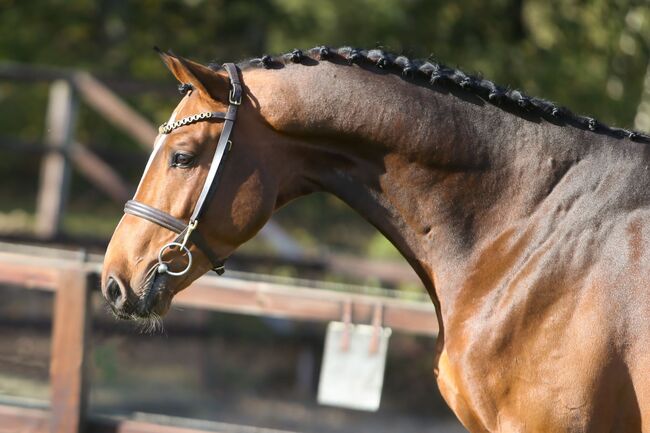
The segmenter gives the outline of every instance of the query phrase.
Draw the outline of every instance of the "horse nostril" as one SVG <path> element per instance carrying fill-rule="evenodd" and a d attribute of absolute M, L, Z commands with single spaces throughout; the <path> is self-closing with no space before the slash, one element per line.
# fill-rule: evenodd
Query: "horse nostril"
<path fill-rule="evenodd" d="M 109 303 L 115 307 L 119 307 L 123 298 L 121 289 L 119 283 L 112 277 L 110 277 L 107 282 L 106 291 L 106 298 Z"/>

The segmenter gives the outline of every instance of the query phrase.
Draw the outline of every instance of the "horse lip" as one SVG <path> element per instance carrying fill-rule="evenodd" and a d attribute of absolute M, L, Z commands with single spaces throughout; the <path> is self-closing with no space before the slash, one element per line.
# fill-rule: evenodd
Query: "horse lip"
<path fill-rule="evenodd" d="M 167 290 L 167 284 L 168 276 L 157 272 L 156 273 L 145 286 L 142 293 L 140 302 L 138 303 L 136 315 L 142 318 L 150 317 L 151 313 L 155 311 L 161 300 L 161 298 Z"/>
<path fill-rule="evenodd" d="M 114 312 L 115 316 L 119 319 L 122 320 L 129 321 L 133 320 L 133 317 L 122 313 L 116 312 Z"/>

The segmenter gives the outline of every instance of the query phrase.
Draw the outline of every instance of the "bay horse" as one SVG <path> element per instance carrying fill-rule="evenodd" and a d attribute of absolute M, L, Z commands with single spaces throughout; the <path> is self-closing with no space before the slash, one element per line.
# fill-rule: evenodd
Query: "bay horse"
<path fill-rule="evenodd" d="M 222 261 L 259 231 L 274 211 L 294 199 L 319 190 L 335 194 L 375 226 L 396 246 L 420 277 L 435 306 L 440 328 L 434 370 L 441 393 L 464 426 L 472 432 L 650 432 L 650 203 L 650 136 L 609 126 L 546 101 L 432 61 L 418 61 L 377 50 L 319 47 L 274 57 L 264 56 L 235 65 L 204 65 L 164 52 L 161 59 L 181 84 L 183 98 L 161 130 L 139 186 L 108 246 L 102 276 L 102 292 L 118 317 L 144 319 L 165 314 L 174 295 L 210 269 L 222 270 Z"/>

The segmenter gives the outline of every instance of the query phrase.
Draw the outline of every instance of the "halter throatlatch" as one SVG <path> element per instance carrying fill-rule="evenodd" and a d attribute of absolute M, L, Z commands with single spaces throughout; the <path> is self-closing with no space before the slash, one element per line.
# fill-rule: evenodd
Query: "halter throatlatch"
<path fill-rule="evenodd" d="M 217 187 L 219 170 L 232 145 L 230 138 L 236 117 L 238 107 L 242 100 L 242 87 L 239 79 L 237 67 L 232 63 L 227 63 L 222 66 L 227 72 L 230 80 L 229 105 L 227 112 L 205 112 L 192 115 L 170 123 L 163 123 L 159 128 L 159 134 L 168 134 L 180 127 L 197 122 L 215 119 L 224 120 L 224 126 L 219 138 L 214 156 L 204 184 L 192 214 L 187 223 L 165 212 L 134 200 L 129 200 L 125 205 L 124 212 L 150 221 L 178 234 L 174 240 L 166 244 L 159 250 L 157 273 L 166 273 L 172 276 L 180 276 L 186 274 L 192 266 L 192 255 L 188 245 L 193 243 L 208 258 L 214 271 L 220 275 L 224 273 L 224 261 L 214 253 L 206 240 L 197 229 L 199 221 Z M 177 250 L 187 257 L 188 263 L 182 271 L 174 272 L 169 269 L 168 263 L 164 261 L 163 256 L 167 249 Z"/>

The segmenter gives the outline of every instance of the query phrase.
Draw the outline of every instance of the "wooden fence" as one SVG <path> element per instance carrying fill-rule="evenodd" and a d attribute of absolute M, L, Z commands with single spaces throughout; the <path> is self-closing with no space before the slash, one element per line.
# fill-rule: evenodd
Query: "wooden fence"
<path fill-rule="evenodd" d="M 0 283 L 30 289 L 51 291 L 55 295 L 50 368 L 51 398 L 49 411 L 0 405 L 0 432 L 61 433 L 100 432 L 141 433 L 155 432 L 182 433 L 195 433 L 199 430 L 131 421 L 104 419 L 100 421 L 88 419 L 85 409 L 89 383 L 86 376 L 91 318 L 90 297 L 98 288 L 101 257 L 67 251 L 22 247 L 0 244 Z M 230 278 L 202 277 L 174 299 L 175 305 L 218 311 L 310 321 L 327 321 L 340 320 L 345 310 L 351 310 L 353 323 L 371 323 L 373 314 L 379 307 L 383 313 L 383 325 L 402 332 L 432 336 L 437 335 L 437 323 L 431 302 L 422 298 L 416 300 L 400 299 L 379 290 L 374 294 L 340 291 Z"/>
<path fill-rule="evenodd" d="M 86 72 L 53 68 L 36 67 L 13 63 L 0 63 L 0 80 L 43 81 L 51 83 L 45 122 L 45 132 L 44 143 L 47 151 L 42 160 L 39 191 L 37 200 L 36 233 L 43 239 L 54 238 L 59 231 L 67 200 L 71 168 L 73 163 L 87 179 L 114 200 L 122 203 L 130 198 L 132 187 L 113 169 L 89 149 L 76 141 L 75 134 L 78 106 L 82 101 L 115 126 L 130 136 L 145 149 L 150 148 L 157 134 L 155 127 L 144 117 L 133 109 L 93 76 Z"/>

